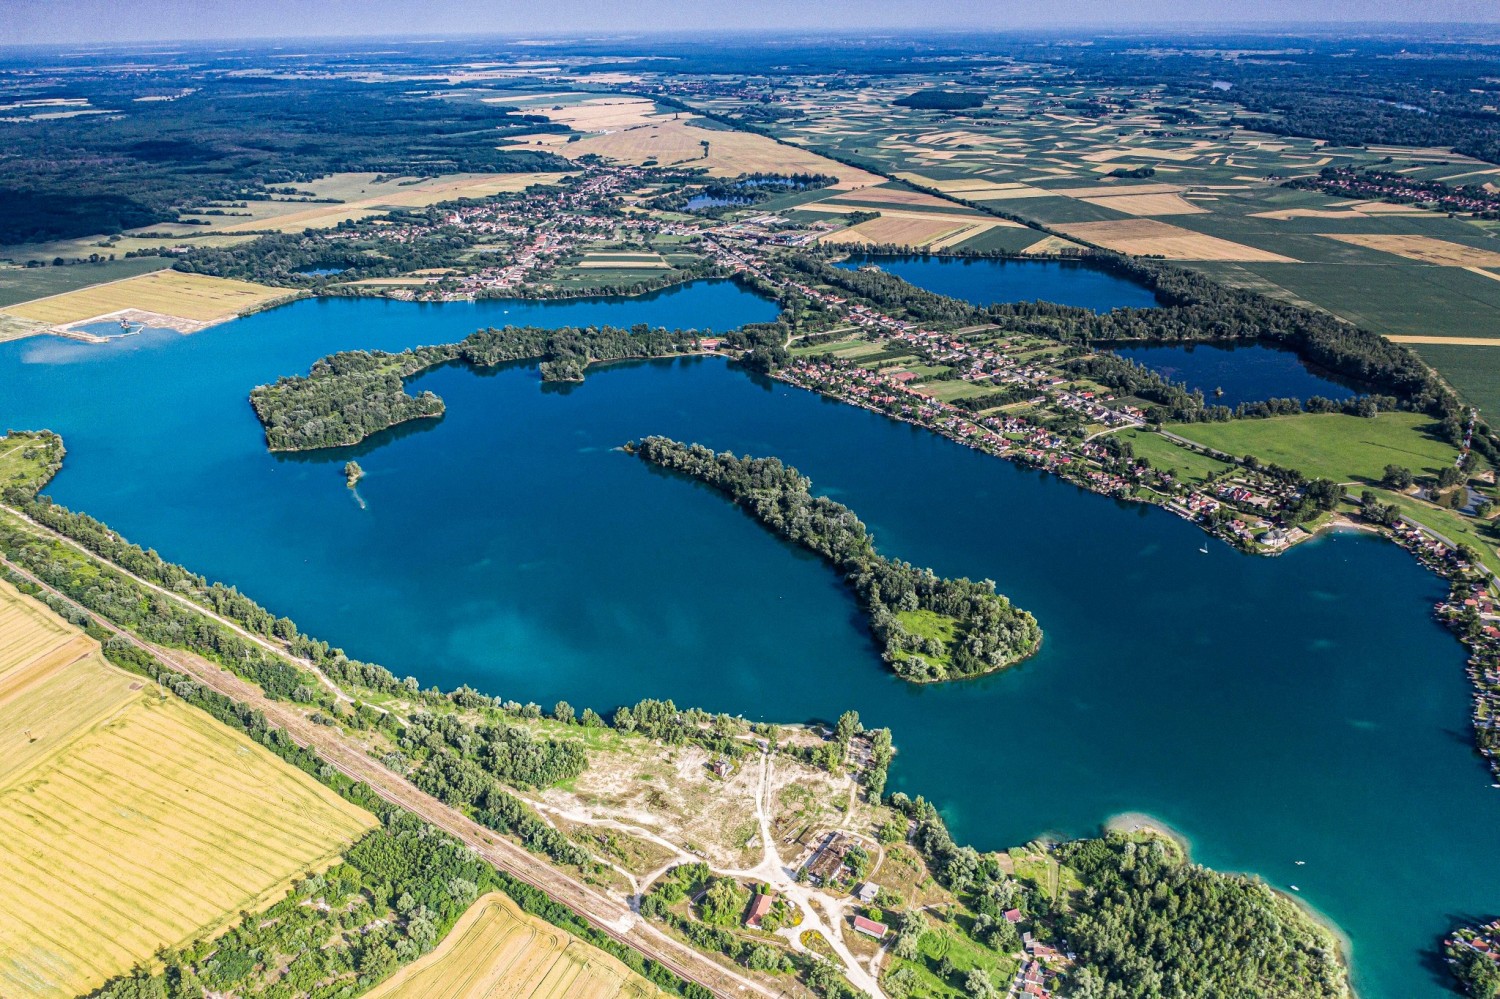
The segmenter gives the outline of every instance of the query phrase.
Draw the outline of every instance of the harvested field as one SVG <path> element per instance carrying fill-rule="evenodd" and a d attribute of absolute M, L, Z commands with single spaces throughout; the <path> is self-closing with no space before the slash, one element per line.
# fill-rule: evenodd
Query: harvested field
<path fill-rule="evenodd" d="M 0 583 L 0 682 L 6 691 L 0 705 L 0 868 L 6 872 L 6 890 L 0 893 L 0 994 L 12 999 L 76 996 L 139 963 L 148 963 L 157 949 L 211 934 L 279 897 L 293 878 L 330 862 L 375 820 L 239 733 L 102 659 L 97 644 L 6 583 Z"/>
<path fill-rule="evenodd" d="M 482 198 L 505 192 L 520 191 L 534 184 L 556 183 L 569 175 L 565 173 L 508 173 L 504 174 L 466 174 L 441 177 L 408 186 L 399 186 L 387 182 L 377 194 L 366 197 L 356 195 L 340 204 L 323 204 L 304 206 L 269 218 L 248 220 L 212 229 L 221 234 L 266 230 L 297 233 L 307 229 L 333 228 L 343 221 L 362 219 L 400 208 L 418 208 L 462 198 Z"/>
<path fill-rule="evenodd" d="M 936 241 L 951 237 L 963 238 L 978 231 L 977 225 L 971 221 L 940 217 L 935 219 L 915 216 L 883 216 L 822 237 L 821 242 L 831 244 L 896 244 L 914 246 L 926 246 Z"/>
<path fill-rule="evenodd" d="M 670 269 L 671 265 L 658 254 L 650 253 L 604 253 L 602 254 L 586 254 L 583 259 L 577 266 L 582 269 Z"/>
<path fill-rule="evenodd" d="M 715 177 L 737 176 L 746 173 L 777 173 L 814 172 L 839 177 L 838 188 L 848 190 L 883 183 L 884 179 L 796 147 L 780 144 L 762 136 L 746 132 L 698 128 L 691 123 L 693 119 L 686 117 L 639 125 L 604 134 L 588 135 L 576 142 L 567 142 L 567 135 L 517 137 L 527 145 L 540 144 L 572 159 L 590 153 L 637 166 L 653 159 L 660 166 L 704 167 Z M 708 157 L 704 157 L 703 142 L 709 142 Z"/>
<path fill-rule="evenodd" d="M 245 282 L 166 270 L 32 301 L 0 310 L 0 314 L 54 326 L 70 325 L 131 310 L 150 314 L 163 320 L 152 325 L 164 325 L 187 332 L 226 319 L 293 294 L 286 290 Z"/>
<path fill-rule="evenodd" d="M 522 911 L 508 896 L 494 892 L 479 899 L 460 918 L 438 947 L 368 993 L 369 999 L 532 999 L 616 999 L 653 999 L 664 994 L 617 959 L 555 927 Z"/>
<path fill-rule="evenodd" d="M 855 200 L 866 203 L 887 204 L 898 206 L 925 206 L 938 209 L 953 210 L 960 209 L 953 202 L 932 196 L 923 192 L 889 188 L 874 187 L 835 196 L 826 200 L 835 203 L 848 200 Z"/>
<path fill-rule="evenodd" d="M 1150 219 L 1089 222 L 1060 224 L 1053 226 L 1059 231 L 1120 252 L 1138 255 L 1159 255 L 1167 259 L 1267 262 L 1296 262 L 1292 258 L 1191 231 Z"/>
<path fill-rule="evenodd" d="M 1111 183 L 1092 186 L 1049 189 L 1048 194 L 1079 198 L 1116 197 L 1128 197 L 1164 194 L 1180 194 L 1183 190 L 1182 185 L 1165 183 L 1124 185 L 1117 183 Z"/>
<path fill-rule="evenodd" d="M 1092 197 L 1080 199 L 1096 206 L 1105 207 L 1129 215 L 1145 217 L 1170 215 L 1203 214 L 1208 211 L 1174 193 L 1153 194 L 1122 194 L 1105 197 Z"/>
<path fill-rule="evenodd" d="M 1389 253 L 1423 263 L 1447 266 L 1478 268 L 1500 267 L 1500 252 L 1471 247 L 1427 236 L 1390 234 L 1324 234 L 1327 238 Z"/>
<path fill-rule="evenodd" d="M 540 107 L 531 109 L 532 113 L 538 114 L 582 132 L 606 131 L 648 123 L 660 119 L 664 114 L 652 100 L 639 98 L 598 98 L 564 106 L 558 109 Z"/>

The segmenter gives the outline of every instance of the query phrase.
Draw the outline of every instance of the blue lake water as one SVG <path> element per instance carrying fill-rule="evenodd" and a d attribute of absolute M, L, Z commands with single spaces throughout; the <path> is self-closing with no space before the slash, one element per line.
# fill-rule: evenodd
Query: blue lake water
<path fill-rule="evenodd" d="M 964 300 L 978 306 L 1039 300 L 1104 312 L 1117 307 L 1151 308 L 1159 305 L 1153 291 L 1110 272 L 1096 264 L 1081 260 L 1038 260 L 902 255 L 878 255 L 856 254 L 836 266 L 852 270 L 869 264 L 926 290 Z"/>
<path fill-rule="evenodd" d="M 156 331 L 101 347 L 48 338 L 0 344 L 0 427 L 52 427 L 67 438 L 68 462 L 48 493 L 208 576 L 228 582 L 350 653 L 447 688 L 462 683 L 512 699 L 608 708 L 649 695 L 767 720 L 827 719 L 850 707 L 896 735 L 892 787 L 939 802 L 959 840 L 997 849 L 1049 832 L 1084 836 L 1118 812 L 1147 811 L 1189 836 L 1198 861 L 1302 886 L 1302 895 L 1348 932 L 1363 999 L 1426 999 L 1450 995 L 1434 946 L 1453 918 L 1500 910 L 1500 794 L 1471 750 L 1463 650 L 1428 614 L 1444 588 L 1396 547 L 1364 536 L 1331 536 L 1274 559 L 1241 556 L 1220 545 L 1201 555 L 1202 532 L 1165 512 L 1104 499 L 887 419 L 705 359 L 620 364 L 593 370 L 581 386 L 543 388 L 533 367 L 438 369 L 414 381 L 448 401 L 445 418 L 378 437 L 356 451 L 366 472 L 355 500 L 341 475 L 350 451 L 273 457 L 245 398 L 252 386 L 301 371 L 332 350 L 454 341 L 481 325 L 613 323 L 724 328 L 772 317 L 775 307 L 724 281 L 618 302 L 420 304 L 355 299 L 307 300 L 188 337 Z M 992 578 L 1047 630 L 1043 651 L 1019 669 L 962 684 L 920 688 L 898 681 L 879 663 L 847 590 L 819 561 L 780 542 L 719 496 L 615 451 L 626 440 L 655 432 L 792 462 L 871 525 L 884 552 L 950 573 Z"/>
<path fill-rule="evenodd" d="M 1293 351 L 1262 344 L 1245 345 L 1213 344 L 1173 345 L 1124 346 L 1113 348 L 1113 353 L 1143 365 L 1171 380 L 1203 392 L 1207 403 L 1233 407 L 1242 402 L 1255 402 L 1275 398 L 1291 398 L 1303 401 L 1315 396 L 1336 400 L 1348 399 L 1357 394 L 1356 389 L 1328 374 L 1313 369 Z"/>

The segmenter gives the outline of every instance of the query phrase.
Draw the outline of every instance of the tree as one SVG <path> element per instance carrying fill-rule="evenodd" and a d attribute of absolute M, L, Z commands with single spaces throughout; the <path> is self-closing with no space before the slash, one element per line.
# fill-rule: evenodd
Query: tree
<path fill-rule="evenodd" d="M 977 967 L 970 969 L 965 978 L 965 990 L 970 999 L 995 999 L 999 994 L 991 977 L 984 969 Z"/>
<path fill-rule="evenodd" d="M 836 724 L 835 731 L 835 739 L 843 746 L 847 746 L 855 736 L 863 732 L 863 728 L 860 722 L 858 712 L 850 710 L 842 713 Z"/>
<path fill-rule="evenodd" d="M 1462 473 L 1456 466 L 1448 465 L 1440 469 L 1437 480 L 1439 488 L 1447 489 L 1457 485 L 1465 479 Z"/>
<path fill-rule="evenodd" d="M 1414 475 L 1410 469 L 1394 464 L 1389 464 L 1385 467 L 1382 480 L 1382 484 L 1389 488 L 1403 490 L 1410 488 L 1414 481 Z"/>
<path fill-rule="evenodd" d="M 575 713 L 573 708 L 568 702 L 559 700 L 554 707 L 552 711 L 552 716 L 554 720 L 566 724 L 572 724 L 575 718 Z"/>
<path fill-rule="evenodd" d="M 928 931 L 929 927 L 925 916 L 919 911 L 913 911 L 907 914 L 892 946 L 893 954 L 904 960 L 914 960 L 919 956 L 921 939 Z"/>
<path fill-rule="evenodd" d="M 714 925 L 729 926 L 737 924 L 750 902 L 750 893 L 732 878 L 721 877 L 715 879 L 710 883 L 699 904 L 701 918 L 706 922 Z"/>

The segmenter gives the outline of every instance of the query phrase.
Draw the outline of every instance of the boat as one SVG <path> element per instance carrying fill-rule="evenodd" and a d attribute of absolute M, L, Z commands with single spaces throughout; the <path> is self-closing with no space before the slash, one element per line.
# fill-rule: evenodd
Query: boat
<path fill-rule="evenodd" d="M 1294 862 L 1296 865 L 1301 866 L 1305 865 L 1306 861 L 1299 860 Z"/>
<path fill-rule="evenodd" d="M 1300 888 L 1297 885 L 1293 884 L 1289 886 L 1292 891 L 1300 892 Z"/>

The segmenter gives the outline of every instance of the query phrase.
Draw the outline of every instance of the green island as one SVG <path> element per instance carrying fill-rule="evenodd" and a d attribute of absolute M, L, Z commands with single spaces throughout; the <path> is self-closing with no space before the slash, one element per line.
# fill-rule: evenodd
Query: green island
<path fill-rule="evenodd" d="M 582 328 L 503 327 L 480 330 L 457 343 L 416 348 L 397 354 L 375 351 L 345 351 L 317 361 L 306 377 L 285 377 L 254 389 L 249 399 L 264 428 L 272 451 L 295 451 L 357 444 L 376 432 L 413 420 L 442 416 L 444 402 L 430 391 L 413 396 L 406 392 L 403 380 L 445 363 L 463 362 L 482 368 L 513 362 L 539 361 L 542 378 L 547 381 L 582 381 L 586 366 L 596 362 L 681 355 L 701 349 L 702 336 L 698 331 L 628 330 L 605 326 Z"/>
<path fill-rule="evenodd" d="M 972 677 L 1003 669 L 1036 653 L 1043 635 L 1033 616 L 995 592 L 994 582 L 950 579 L 879 554 L 867 528 L 847 506 L 811 493 L 811 481 L 776 458 L 741 458 L 661 437 L 648 437 L 626 449 L 655 466 L 686 475 L 721 492 L 779 536 L 820 556 L 849 581 L 870 619 L 870 628 L 881 648 L 883 658 L 902 678 L 916 682 L 931 682 Z"/>

